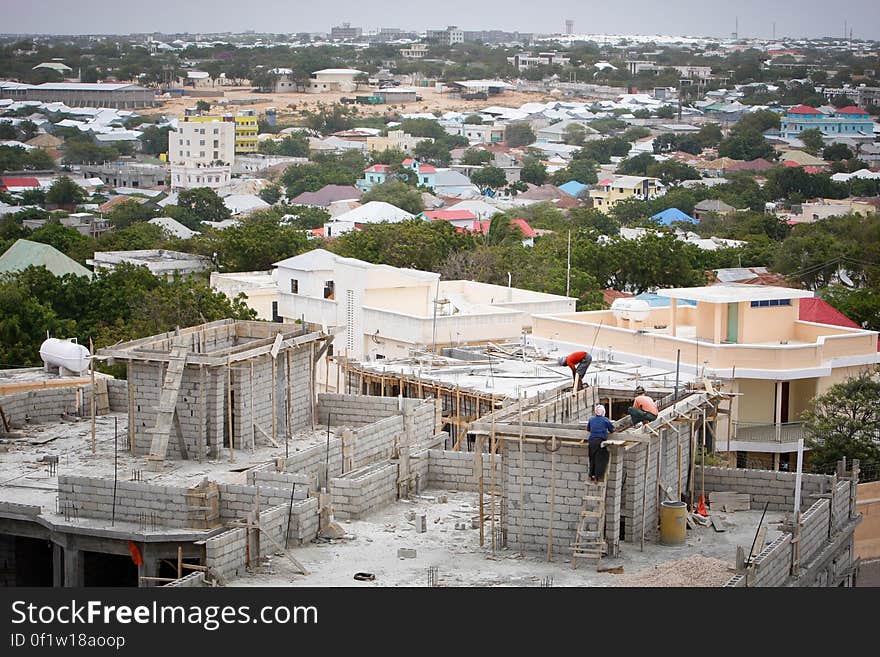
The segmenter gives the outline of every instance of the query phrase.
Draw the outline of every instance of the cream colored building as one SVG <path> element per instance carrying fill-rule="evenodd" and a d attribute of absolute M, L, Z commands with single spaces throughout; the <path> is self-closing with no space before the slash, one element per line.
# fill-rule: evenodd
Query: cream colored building
<path fill-rule="evenodd" d="M 410 135 L 401 130 L 389 130 L 387 136 L 382 136 L 368 137 L 366 141 L 367 147 L 369 151 L 382 151 L 388 149 L 396 149 L 411 155 L 416 145 L 422 141 L 433 141 L 433 138 L 418 137 Z"/>
<path fill-rule="evenodd" d="M 352 92 L 358 89 L 358 85 L 354 80 L 365 72 L 355 69 L 335 69 L 325 69 L 313 72 L 310 77 L 306 91 L 310 93 L 339 92 Z"/>
<path fill-rule="evenodd" d="M 235 119 L 231 115 L 209 120 L 188 121 L 186 116 L 179 121 L 176 131 L 169 133 L 169 157 L 171 165 L 171 185 L 173 190 L 200 187 L 216 189 L 229 184 L 235 151 Z"/>
<path fill-rule="evenodd" d="M 822 394 L 831 386 L 879 362 L 877 347 L 878 332 L 799 321 L 799 299 L 813 296 L 812 292 L 781 287 L 728 284 L 704 287 L 658 290 L 657 294 L 670 299 L 670 305 L 629 315 L 614 310 L 536 316 L 534 320 L 533 340 L 541 349 L 566 351 L 595 344 L 593 358 L 610 356 L 614 360 L 668 368 L 674 372 L 679 355 L 682 372 L 721 379 L 728 391 L 734 393 L 730 423 L 725 416 L 715 427 L 717 450 L 753 464 L 786 467 L 802 433 L 799 417 L 814 396 Z M 678 299 L 695 301 L 697 305 L 679 305 Z"/>
<path fill-rule="evenodd" d="M 392 359 L 409 356 L 412 349 L 428 349 L 444 346 L 520 340 L 523 332 L 531 329 L 533 315 L 540 313 L 569 312 L 575 308 L 575 299 L 567 297 L 468 281 L 440 281 L 440 274 L 375 264 L 338 256 L 321 248 L 276 263 L 275 276 L 279 292 L 278 314 L 286 321 L 302 320 L 338 330 L 333 348 L 336 355 L 358 360 Z"/>
<path fill-rule="evenodd" d="M 224 293 L 231 300 L 237 298 L 239 294 L 244 294 L 244 301 L 249 307 L 257 312 L 257 319 L 269 321 L 280 321 L 278 317 L 278 287 L 274 279 L 273 271 L 254 271 L 226 273 L 212 272 L 210 278 L 210 285 L 213 290 Z"/>

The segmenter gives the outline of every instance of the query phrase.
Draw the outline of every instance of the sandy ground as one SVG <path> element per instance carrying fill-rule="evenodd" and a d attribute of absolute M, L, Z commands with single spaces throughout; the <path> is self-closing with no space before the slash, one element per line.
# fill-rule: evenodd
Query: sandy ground
<path fill-rule="evenodd" d="M 722 534 L 703 526 L 689 532 L 685 547 L 674 547 L 646 544 L 644 553 L 636 546 L 623 543 L 620 558 L 602 560 L 600 568 L 623 566 L 623 574 L 597 573 L 593 564 L 583 560 L 573 571 L 569 555 L 554 555 L 554 563 L 547 563 L 543 555 L 522 556 L 514 550 L 498 548 L 493 556 L 488 521 L 486 525 L 484 547 L 479 547 L 479 529 L 471 529 L 471 518 L 477 516 L 478 494 L 463 492 L 426 491 L 420 500 L 400 501 L 361 520 L 340 522 L 347 533 L 345 539 L 316 542 L 290 551 L 310 571 L 309 575 L 296 574 L 290 563 L 283 555 L 273 554 L 261 572 L 231 581 L 229 586 L 388 586 L 397 587 L 430 586 L 431 568 L 436 568 L 438 586 L 514 587 L 519 586 L 721 586 L 733 575 L 727 568 L 733 565 L 737 545 L 750 546 L 761 512 L 753 511 L 723 514 L 730 529 Z M 418 533 L 404 515 L 411 510 L 427 513 L 427 533 Z M 398 558 L 398 548 L 416 549 L 416 558 Z M 357 572 L 373 573 L 375 581 L 360 581 L 352 579 Z M 433 502 L 428 499 L 443 494 L 449 496 L 446 503 Z M 465 522 L 468 529 L 456 530 L 455 523 Z M 771 528 L 766 539 L 771 541 L 778 533 Z"/>
<path fill-rule="evenodd" d="M 527 102 L 539 102 L 553 98 L 549 94 L 526 93 L 509 91 L 501 95 L 485 100 L 467 101 L 447 93 L 440 93 L 432 87 L 418 89 L 423 101 L 387 105 L 355 105 L 363 115 L 379 115 L 394 111 L 409 113 L 441 111 L 474 111 L 490 105 L 517 107 Z M 337 103 L 343 96 L 352 97 L 355 93 L 285 93 L 271 94 L 253 93 L 250 87 L 218 87 L 223 91 L 227 100 L 255 99 L 259 101 L 253 104 L 225 106 L 230 110 L 255 109 L 262 115 L 269 106 L 277 109 L 279 123 L 289 123 L 304 109 L 313 108 L 319 104 Z M 138 113 L 147 115 L 160 114 L 171 114 L 182 116 L 185 108 L 195 106 L 199 99 L 215 104 L 218 98 L 200 98 L 192 96 L 183 96 L 165 101 L 161 106 L 139 110 Z M 222 105 L 214 105 L 211 110 L 217 110 Z M 365 89 L 356 93 L 363 94 L 369 90 Z"/>

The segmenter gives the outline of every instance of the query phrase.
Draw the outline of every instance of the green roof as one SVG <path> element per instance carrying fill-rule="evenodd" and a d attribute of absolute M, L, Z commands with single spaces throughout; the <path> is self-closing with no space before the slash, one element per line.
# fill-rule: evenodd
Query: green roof
<path fill-rule="evenodd" d="M 23 239 L 19 239 L 5 252 L 0 257 L 0 273 L 17 272 L 25 270 L 29 266 L 42 266 L 58 277 L 68 274 L 92 278 L 92 272 L 50 245 Z"/>

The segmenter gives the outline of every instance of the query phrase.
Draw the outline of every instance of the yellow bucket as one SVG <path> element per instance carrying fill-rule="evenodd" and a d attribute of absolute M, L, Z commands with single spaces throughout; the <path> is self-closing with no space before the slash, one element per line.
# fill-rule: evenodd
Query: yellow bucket
<path fill-rule="evenodd" d="M 676 501 L 664 501 L 661 503 L 660 522 L 660 537 L 662 545 L 673 546 L 684 545 L 686 537 L 686 520 L 687 506 L 684 502 Z"/>

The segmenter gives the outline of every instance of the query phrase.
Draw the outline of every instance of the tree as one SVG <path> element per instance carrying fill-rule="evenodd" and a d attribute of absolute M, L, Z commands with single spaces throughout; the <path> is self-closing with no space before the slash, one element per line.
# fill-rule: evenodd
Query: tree
<path fill-rule="evenodd" d="M 674 117 L 676 113 L 675 108 L 669 105 L 664 105 L 655 110 L 655 115 L 659 118 L 669 119 Z"/>
<path fill-rule="evenodd" d="M 146 221 L 158 215 L 155 209 L 151 204 L 142 204 L 132 200 L 127 200 L 115 206 L 106 216 L 112 226 L 117 229 L 125 228 L 135 223 Z"/>
<path fill-rule="evenodd" d="M 546 168 L 537 158 L 526 158 L 520 173 L 520 180 L 524 182 L 536 185 L 543 185 L 547 180 L 548 176 Z"/>
<path fill-rule="evenodd" d="M 504 171 L 498 167 L 486 166 L 473 172 L 470 176 L 471 182 L 479 188 L 484 195 L 490 189 L 497 189 L 505 186 L 507 182 Z"/>
<path fill-rule="evenodd" d="M 836 143 L 825 147 L 822 153 L 823 160 L 835 161 L 848 160 L 853 158 L 853 154 L 849 147 L 845 144 L 840 143 Z"/>
<path fill-rule="evenodd" d="M 463 122 L 464 124 L 473 125 L 482 125 L 483 121 L 482 117 L 478 114 L 471 114 L 466 116 Z"/>
<path fill-rule="evenodd" d="M 210 252 L 216 252 L 221 271 L 246 271 L 271 269 L 273 263 L 309 250 L 311 245 L 302 230 L 282 221 L 282 213 L 274 208 L 255 212 L 242 219 L 238 225 L 231 226 L 221 231 L 209 231 L 206 236 L 204 247 Z"/>
<path fill-rule="evenodd" d="M 753 130 L 741 130 L 721 141 L 718 147 L 718 153 L 720 157 L 729 157 L 733 159 L 750 161 L 757 158 L 776 159 L 776 153 L 772 146 L 765 141 L 761 132 Z"/>
<path fill-rule="evenodd" d="M 584 143 L 586 136 L 586 130 L 584 126 L 578 123 L 572 123 L 567 125 L 563 131 L 563 140 L 565 144 L 580 146 Z"/>
<path fill-rule="evenodd" d="M 638 155 L 627 159 L 621 162 L 617 168 L 617 173 L 628 175 L 647 176 L 649 168 L 653 165 L 657 163 L 654 157 L 648 153 L 641 153 Z"/>
<path fill-rule="evenodd" d="M 2 122 L 0 125 L 0 140 L 17 140 L 18 137 L 18 133 L 15 127 L 11 123 L 7 122 Z"/>
<path fill-rule="evenodd" d="M 83 202 L 85 198 L 85 194 L 83 190 L 67 176 L 62 176 L 53 183 L 46 194 L 46 203 L 62 207 L 73 207 Z"/>
<path fill-rule="evenodd" d="M 463 154 L 461 162 L 464 165 L 476 166 L 488 163 L 493 159 L 492 153 L 486 150 L 475 148 L 468 148 Z"/>
<path fill-rule="evenodd" d="M 696 134 L 696 138 L 702 147 L 707 148 L 717 146 L 723 138 L 723 134 L 721 128 L 715 123 L 705 123 Z"/>
<path fill-rule="evenodd" d="M 651 135 L 650 129 L 642 126 L 635 126 L 630 128 L 629 128 L 622 133 L 620 138 L 628 142 L 633 142 Z"/>
<path fill-rule="evenodd" d="M 206 112 L 210 111 L 210 107 L 211 107 L 210 103 L 204 100 L 197 100 L 196 107 L 197 111 L 202 112 Z"/>
<path fill-rule="evenodd" d="M 162 227 L 145 221 L 129 224 L 129 227 L 106 232 L 98 240 L 97 249 L 104 251 L 122 251 L 152 249 L 160 248 L 167 239 L 166 234 Z"/>
<path fill-rule="evenodd" d="M 821 130 L 813 128 L 800 132 L 797 137 L 802 141 L 810 153 L 815 154 L 819 152 L 824 147 L 824 141 Z"/>
<path fill-rule="evenodd" d="M 802 416 L 809 449 L 811 466 L 821 472 L 830 471 L 842 457 L 846 457 L 850 461 L 856 458 L 868 463 L 880 460 L 880 408 L 876 401 L 880 398 L 880 368 L 874 368 L 830 387 L 826 393 L 815 398 Z"/>
<path fill-rule="evenodd" d="M 433 141 L 425 139 L 417 143 L 412 153 L 421 161 L 425 161 L 443 167 L 448 166 L 451 160 L 451 155 L 450 150 L 446 147 L 442 141 Z"/>
<path fill-rule="evenodd" d="M 81 234 L 76 229 L 61 225 L 57 220 L 53 218 L 40 227 L 33 231 L 29 237 L 30 240 L 47 244 L 52 246 L 76 261 L 84 264 L 86 260 L 94 254 L 95 241 L 90 237 Z"/>
<path fill-rule="evenodd" d="M 880 290 L 876 287 L 868 287 L 852 289 L 837 285 L 832 285 L 820 291 L 821 298 L 864 328 L 869 330 L 880 331 Z"/>
<path fill-rule="evenodd" d="M 182 216 L 176 218 L 193 230 L 198 230 L 200 222 L 205 221 L 218 222 L 229 218 L 231 213 L 222 200 L 213 189 L 205 187 L 182 190 L 178 195 L 177 206 L 182 210 Z"/>
<path fill-rule="evenodd" d="M 535 142 L 536 136 L 530 125 L 526 122 L 512 122 L 505 128 L 505 140 L 508 146 L 513 147 L 525 146 Z"/>
<path fill-rule="evenodd" d="M 142 152 L 155 155 L 168 152 L 168 147 L 170 127 L 146 126 L 142 132 L 140 139 L 142 146 Z"/>
<path fill-rule="evenodd" d="M 282 195 L 282 191 L 280 185 L 277 183 L 270 183 L 263 188 L 259 193 L 260 198 L 271 205 L 273 205 L 279 201 Z"/>
<path fill-rule="evenodd" d="M 424 205 L 420 192 L 416 189 L 399 180 L 391 180 L 381 184 L 375 185 L 361 197 L 361 203 L 372 201 L 383 201 L 391 204 L 412 214 L 417 214 L 423 211 Z"/>

